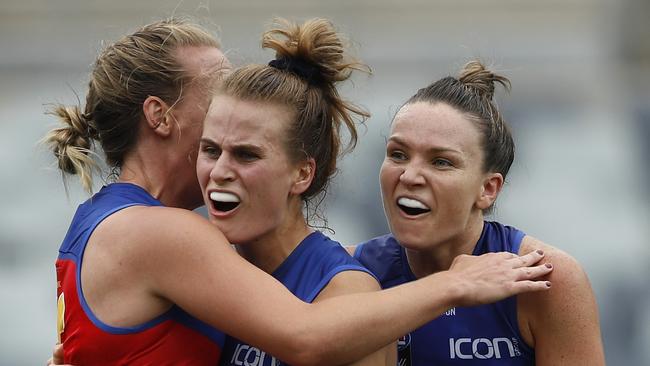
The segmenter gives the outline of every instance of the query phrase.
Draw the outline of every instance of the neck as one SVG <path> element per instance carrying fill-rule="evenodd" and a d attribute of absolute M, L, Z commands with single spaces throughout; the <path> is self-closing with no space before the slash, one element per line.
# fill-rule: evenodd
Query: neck
<path fill-rule="evenodd" d="M 422 250 L 414 250 L 406 248 L 406 254 L 409 266 L 416 278 L 421 278 L 431 274 L 449 269 L 454 259 L 459 255 L 464 254 L 471 255 L 481 235 L 483 228 L 483 217 L 481 213 L 478 219 L 471 220 L 461 233 L 442 242 L 436 243 L 430 246 L 430 249 Z"/>
<path fill-rule="evenodd" d="M 157 155 L 143 154 L 137 151 L 125 157 L 121 168 L 118 182 L 131 183 L 139 186 L 147 191 L 150 195 L 158 200 L 164 205 L 168 207 L 174 207 L 188 209 L 194 209 L 200 206 L 203 202 L 192 202 L 184 196 L 183 185 L 185 182 L 177 176 L 161 158 L 159 162 L 155 159 L 149 159 L 146 157 Z"/>
<path fill-rule="evenodd" d="M 252 241 L 242 244 L 236 246 L 238 253 L 252 264 L 270 274 L 274 272 L 306 237 L 313 231 L 307 224 L 302 212 L 299 209 L 298 212 L 291 215 L 280 227 L 276 228 Z"/>

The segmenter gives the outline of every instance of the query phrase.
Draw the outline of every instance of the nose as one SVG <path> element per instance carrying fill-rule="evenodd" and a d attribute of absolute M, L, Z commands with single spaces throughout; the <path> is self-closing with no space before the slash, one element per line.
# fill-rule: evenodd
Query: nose
<path fill-rule="evenodd" d="M 400 182 L 408 186 L 412 186 L 421 185 L 425 184 L 425 180 L 422 171 L 422 167 L 416 164 L 408 164 L 402 169 L 404 169 L 401 174 L 399 178 Z"/>
<path fill-rule="evenodd" d="M 233 181 L 235 179 L 235 175 L 232 164 L 232 160 L 227 152 L 222 152 L 220 156 L 214 161 L 214 164 L 210 172 L 210 179 L 217 183 L 221 183 Z"/>

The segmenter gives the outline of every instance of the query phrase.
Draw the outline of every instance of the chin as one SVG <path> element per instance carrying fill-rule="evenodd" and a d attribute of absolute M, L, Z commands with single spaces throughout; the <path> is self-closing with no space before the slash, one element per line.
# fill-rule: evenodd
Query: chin
<path fill-rule="evenodd" d="M 399 229 L 392 229 L 391 231 L 396 240 L 400 243 L 400 245 L 409 249 L 416 249 L 420 247 L 419 238 L 413 231 L 406 230 L 403 228 Z"/>
<path fill-rule="evenodd" d="M 226 238 L 231 244 L 240 245 L 247 243 L 251 240 L 250 234 L 246 234 L 242 233 L 242 230 L 238 230 L 233 228 L 221 227 L 217 223 L 217 226 L 222 232 Z"/>
<path fill-rule="evenodd" d="M 422 250 L 426 249 L 431 246 L 431 242 L 432 234 L 428 233 L 420 228 L 411 227 L 407 225 L 401 225 L 397 226 L 391 227 L 391 231 L 396 240 L 400 243 L 400 245 L 408 249 L 415 250 Z"/>
<path fill-rule="evenodd" d="M 423 250 L 428 247 L 428 243 L 424 243 L 421 239 L 412 235 L 408 235 L 404 236 L 395 235 L 395 237 L 401 246 L 407 249 L 417 251 Z"/>

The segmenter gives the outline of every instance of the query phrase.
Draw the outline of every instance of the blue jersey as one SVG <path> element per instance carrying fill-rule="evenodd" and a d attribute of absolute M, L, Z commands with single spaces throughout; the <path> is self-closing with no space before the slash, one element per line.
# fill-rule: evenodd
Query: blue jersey
<path fill-rule="evenodd" d="M 398 342 L 398 366 L 450 365 L 489 365 L 512 366 L 535 365 L 534 351 L 523 340 L 520 333 L 517 319 L 516 296 L 495 303 L 481 306 L 449 309 L 445 314 L 401 338 Z M 392 235 L 385 235 L 371 240 L 358 246 L 355 252 L 355 258 L 372 271 L 380 281 L 384 289 L 412 281 L 416 279 L 409 266 L 405 251 Z M 480 238 L 475 247 L 473 255 L 479 255 L 490 252 L 508 251 L 517 254 L 522 240 L 525 234 L 517 229 L 494 222 L 486 221 Z"/>
<path fill-rule="evenodd" d="M 81 270 L 83 263 L 83 254 L 92 233 L 105 218 L 122 209 L 136 205 L 143 206 L 159 206 L 163 205 L 142 188 L 128 183 L 115 183 L 102 188 L 97 194 L 79 206 L 60 249 L 56 265 L 57 279 L 58 330 L 64 350 L 64 362 L 72 364 L 114 365 L 121 364 L 135 365 L 170 364 L 217 365 L 225 337 L 223 333 L 192 317 L 176 306 L 163 314 L 140 325 L 128 327 L 116 327 L 103 323 L 93 312 L 87 303 L 81 287 Z"/>
<path fill-rule="evenodd" d="M 367 269 L 360 265 L 358 261 L 351 257 L 341 245 L 319 232 L 313 232 L 305 238 L 272 274 L 278 280 L 286 286 L 292 293 L 305 302 L 311 303 L 327 285 L 334 276 L 344 271 L 361 271 L 372 275 Z M 231 337 L 227 337 L 223 351 L 220 366 L 277 366 L 286 364 L 263 351 Z"/>

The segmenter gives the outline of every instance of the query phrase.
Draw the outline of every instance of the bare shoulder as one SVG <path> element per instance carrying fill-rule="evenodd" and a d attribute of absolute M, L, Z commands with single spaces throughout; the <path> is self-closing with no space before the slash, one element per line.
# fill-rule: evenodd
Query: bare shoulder
<path fill-rule="evenodd" d="M 121 210 L 109 216 L 99 224 L 92 234 L 84 252 L 82 272 L 82 279 L 84 294 L 89 304 L 97 316 L 108 324 L 119 326 L 130 326 L 144 322 L 169 309 L 170 303 L 159 296 L 154 296 L 155 279 L 160 277 L 160 272 L 168 272 L 188 250 L 183 250 L 178 247 L 196 248 L 188 243 L 197 240 L 197 235 L 213 236 L 218 239 L 218 233 L 210 234 L 204 226 L 210 226 L 205 219 L 190 211 L 163 207 L 133 206 Z"/>
<path fill-rule="evenodd" d="M 525 236 L 522 242 L 519 254 L 526 254 L 532 251 L 540 249 L 546 253 L 541 263 L 549 263 L 553 264 L 553 271 L 545 278 L 552 282 L 552 288 L 546 292 L 528 293 L 519 295 L 520 311 L 530 318 L 540 317 L 540 321 L 547 315 L 546 311 L 568 310 L 578 306 L 583 301 L 585 292 L 591 293 L 591 287 L 587 275 L 580 264 L 569 254 L 536 238 L 529 236 Z"/>
<path fill-rule="evenodd" d="M 226 242 L 221 232 L 204 218 L 192 211 L 176 208 L 153 206 L 133 206 L 122 210 L 110 216 L 100 224 L 93 234 L 93 241 L 101 245 L 93 245 L 99 251 L 103 251 L 101 257 L 109 257 L 120 266 L 120 272 L 123 273 L 130 268 L 140 272 L 147 263 L 155 264 L 156 260 L 166 257 L 172 259 L 182 252 L 195 249 L 200 250 L 201 243 L 211 239 L 215 242 Z"/>
<path fill-rule="evenodd" d="M 553 271 L 547 276 L 552 284 L 551 290 L 545 292 L 520 294 L 517 299 L 518 311 L 518 320 L 522 336 L 527 343 L 535 348 L 537 365 L 561 365 L 576 364 L 588 360 L 587 364 L 600 365 L 604 359 L 600 334 L 597 304 L 587 275 L 580 264 L 572 256 L 561 250 L 527 235 L 522 242 L 519 254 L 525 254 L 534 250 L 541 249 L 546 253 L 543 262 L 553 264 Z"/>
<path fill-rule="evenodd" d="M 374 277 L 367 273 L 362 271 L 348 270 L 339 273 L 332 278 L 328 284 L 315 299 L 315 302 L 324 299 L 343 295 L 347 294 L 378 291 L 382 288 Z"/>
<path fill-rule="evenodd" d="M 548 277 L 553 282 L 553 289 L 558 288 L 564 288 L 568 286 L 579 284 L 584 282 L 588 282 L 587 276 L 579 262 L 566 252 L 531 236 L 526 235 L 523 239 L 520 247 L 519 254 L 523 255 L 539 249 L 543 250 L 545 254 L 541 263 L 551 263 L 554 269 Z"/>
<path fill-rule="evenodd" d="M 123 243 L 136 243 L 141 246 L 153 241 L 159 244 L 176 243 L 179 238 L 195 236 L 206 230 L 214 232 L 219 232 L 206 219 L 191 211 L 183 209 L 158 206 L 134 206 L 125 209 L 108 217 L 98 228 L 97 235 L 107 235 L 113 238 L 119 237 L 127 239 Z"/>

